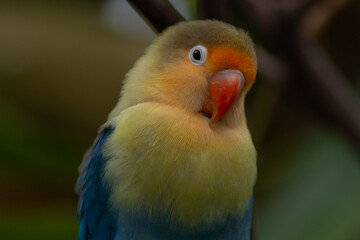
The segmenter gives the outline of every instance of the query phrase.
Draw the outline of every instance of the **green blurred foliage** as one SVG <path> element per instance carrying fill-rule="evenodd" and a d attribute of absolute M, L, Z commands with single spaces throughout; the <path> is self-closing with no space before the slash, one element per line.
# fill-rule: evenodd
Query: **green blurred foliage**
<path fill-rule="evenodd" d="M 95 138 L 98 127 L 105 122 L 107 115 L 117 100 L 123 77 L 155 36 L 135 12 L 127 6 L 128 14 L 122 11 L 119 17 L 131 27 L 114 31 L 110 20 L 104 16 L 106 9 L 99 1 L 54 1 L 4 1 L 0 10 L 0 194 L 0 239 L 76 239 L 77 230 L 76 215 L 77 197 L 74 192 L 74 186 L 77 176 L 77 169 L 83 154 Z M 258 150 L 259 175 L 255 191 L 255 225 L 257 240 L 290 240 L 305 239 L 352 240 L 360 239 L 360 163 L 359 152 L 339 130 L 318 119 L 316 113 L 309 111 L 298 99 L 285 96 L 278 89 L 259 78 L 248 98 L 247 107 L 249 125 Z M 335 61 L 345 72 L 359 92 L 360 76 L 358 65 L 358 46 L 352 49 L 343 42 L 354 44 L 352 34 L 336 35 L 333 31 L 327 30 L 322 40 Z M 332 25 L 340 29 L 358 18 L 357 7 L 350 7 L 344 14 L 340 14 Z M 190 0 L 188 5 L 174 1 L 191 18 L 195 16 L 195 2 Z M 339 50 L 338 45 L 347 47 Z"/>
<path fill-rule="evenodd" d="M 32 205 L 27 207 L 22 207 L 18 208 L 14 211 L 2 213 L 0 217 L 0 238 L 9 240 L 26 239 L 32 240 L 47 239 L 57 240 L 76 239 L 77 230 L 76 215 L 76 210 L 73 205 L 54 204 L 50 206 L 36 206 Z"/>
<path fill-rule="evenodd" d="M 268 146 L 263 154 L 272 158 L 265 157 L 269 161 L 276 158 L 273 162 L 260 165 L 260 179 L 261 183 L 256 193 L 260 196 L 264 194 L 267 196 L 257 198 L 256 221 L 259 239 L 306 239 L 310 240 L 323 239 L 333 240 L 342 239 L 354 240 L 359 238 L 360 208 L 359 204 L 360 196 L 360 173 L 358 152 L 350 146 L 344 137 L 328 128 L 316 124 L 307 128 L 294 139 L 282 138 Z M 288 143 L 284 150 L 284 141 Z"/>

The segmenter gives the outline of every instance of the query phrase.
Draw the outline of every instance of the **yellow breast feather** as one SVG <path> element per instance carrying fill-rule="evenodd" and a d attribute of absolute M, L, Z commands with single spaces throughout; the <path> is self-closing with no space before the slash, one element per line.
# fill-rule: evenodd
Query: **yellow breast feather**
<path fill-rule="evenodd" d="M 202 224 L 211 224 L 219 222 L 230 216 L 239 215 L 246 209 L 256 177 L 256 154 L 246 123 L 244 114 L 240 124 L 237 128 L 229 130 L 226 126 L 211 127 L 205 122 L 210 120 L 198 113 L 192 113 L 173 106 L 151 102 L 144 102 L 128 108 L 120 113 L 116 120 L 111 122 L 115 128 L 114 134 L 110 137 L 105 146 L 104 153 L 109 159 L 106 164 L 105 179 L 112 187 L 113 191 L 111 199 L 114 206 L 120 206 L 135 211 L 145 211 L 150 217 L 154 212 L 167 214 L 172 220 L 177 221 L 185 226 L 193 227 Z"/>

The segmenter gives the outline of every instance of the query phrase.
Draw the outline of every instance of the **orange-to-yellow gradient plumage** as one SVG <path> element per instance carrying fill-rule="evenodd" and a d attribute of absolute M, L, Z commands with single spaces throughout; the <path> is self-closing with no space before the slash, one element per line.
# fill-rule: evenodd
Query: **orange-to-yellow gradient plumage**
<path fill-rule="evenodd" d="M 207 20 L 181 23 L 171 27 L 159 36 L 126 76 L 119 102 L 109 117 L 103 128 L 107 133 L 101 135 L 94 147 L 81 176 L 88 175 L 93 156 L 99 155 L 98 174 L 100 189 L 106 189 L 107 195 L 91 193 L 86 200 L 86 181 L 79 179 L 81 202 L 89 201 L 96 206 L 97 198 L 102 198 L 107 205 L 103 216 L 114 224 L 115 233 L 109 239 L 248 239 L 251 219 L 251 196 L 256 177 L 256 154 L 247 125 L 244 108 L 244 97 L 255 80 L 256 70 L 256 58 L 251 39 L 244 31 L 218 21 Z M 91 208 L 80 207 L 80 222 L 85 224 L 88 230 L 88 236 L 96 236 L 96 231 L 104 231 L 98 227 L 94 227 L 88 219 L 94 219 Z M 87 232 L 80 227 L 79 240 Z"/>

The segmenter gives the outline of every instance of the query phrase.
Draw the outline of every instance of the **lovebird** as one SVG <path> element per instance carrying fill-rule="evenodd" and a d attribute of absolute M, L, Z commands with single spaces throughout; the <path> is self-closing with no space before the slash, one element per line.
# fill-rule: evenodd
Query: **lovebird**
<path fill-rule="evenodd" d="M 110 114 L 106 123 L 100 128 L 98 136 L 82 162 L 76 188 L 79 198 L 78 212 L 79 228 L 78 240 L 236 240 L 249 240 L 252 215 L 252 195 L 257 173 L 256 164 L 256 152 L 247 125 L 244 107 L 245 97 L 256 77 L 257 62 L 252 40 L 245 31 L 223 22 L 214 20 L 198 20 L 187 22 L 181 22 L 166 29 L 150 46 L 125 77 L 118 103 Z"/>

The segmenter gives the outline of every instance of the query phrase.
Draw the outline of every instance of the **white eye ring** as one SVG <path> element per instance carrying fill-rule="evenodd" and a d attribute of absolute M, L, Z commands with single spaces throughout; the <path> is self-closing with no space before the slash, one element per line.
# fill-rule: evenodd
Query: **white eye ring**
<path fill-rule="evenodd" d="M 207 55 L 207 51 L 206 47 L 205 47 L 201 45 L 195 45 L 189 52 L 189 58 L 192 64 L 197 65 L 201 65 L 206 61 Z"/>

